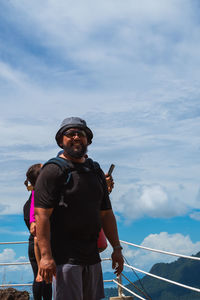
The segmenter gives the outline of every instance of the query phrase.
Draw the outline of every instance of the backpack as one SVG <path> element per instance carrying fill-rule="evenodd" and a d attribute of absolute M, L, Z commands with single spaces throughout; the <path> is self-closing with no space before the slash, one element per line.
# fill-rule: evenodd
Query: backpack
<path fill-rule="evenodd" d="M 46 165 L 51 164 L 56 164 L 60 168 L 62 172 L 65 177 L 65 181 L 63 182 L 63 186 L 61 192 L 61 196 L 60 205 L 64 205 L 66 208 L 67 206 L 64 202 L 64 197 L 63 192 L 69 182 L 72 175 L 72 171 L 75 169 L 71 167 L 69 162 L 68 161 L 57 156 L 47 161 L 42 167 L 43 169 Z M 96 174 L 99 181 L 102 186 L 107 183 L 106 182 L 105 177 L 98 163 L 89 158 L 87 158 L 87 160 L 89 163 L 90 167 Z"/>
<path fill-rule="evenodd" d="M 70 172 L 74 169 L 69 165 L 68 161 L 59 157 L 54 157 L 46 162 L 42 167 L 43 169 L 46 165 L 51 164 L 55 164 L 60 168 L 66 179 L 65 180 L 63 183 L 63 184 L 62 191 L 63 189 L 63 192 L 67 185 L 70 180 L 72 173 Z M 89 158 L 87 158 L 87 161 L 89 161 L 90 166 L 94 171 L 96 174 L 102 186 L 105 182 L 105 177 L 98 163 Z M 101 227 L 101 232 L 100 230 L 99 235 L 97 243 L 99 251 L 100 252 L 104 251 L 107 247 L 107 241 L 103 230 Z M 65 204 L 64 199 L 64 195 L 61 190 L 61 198 L 59 204 L 59 205 L 63 205 L 67 208 L 67 204 Z"/>

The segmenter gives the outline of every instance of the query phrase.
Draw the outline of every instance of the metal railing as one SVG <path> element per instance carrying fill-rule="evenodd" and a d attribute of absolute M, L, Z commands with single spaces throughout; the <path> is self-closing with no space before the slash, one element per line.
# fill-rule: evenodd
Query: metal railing
<path fill-rule="evenodd" d="M 177 282 L 148 272 L 139 269 L 133 266 L 131 266 L 125 263 L 124 266 L 138 272 L 154 278 L 183 288 L 200 293 L 200 289 Z M 200 261 L 200 257 L 191 256 L 180 254 L 170 252 L 152 248 L 146 247 L 132 243 L 124 241 L 121 240 L 120 242 L 129 246 L 131 246 L 145 250 L 153 252 L 161 253 L 165 255 L 170 255 L 183 258 L 188 259 L 199 261 Z M 118 287 L 118 291 L 119 297 L 123 297 L 122 290 L 126 290 L 127 291 L 132 295 L 140 299 L 146 299 L 148 298 L 144 298 L 126 287 L 122 283 L 121 275 L 115 279 L 108 280 L 104 280 L 105 284 L 107 282 L 111 282 L 115 283 Z M 31 263 L 29 262 L 18 262 L 8 263 L 4 262 L 6 263 L 0 263 L 0 266 L 9 266 L 18 265 L 16 266 L 23 265 L 28 265 Z M 31 286 L 32 284 L 27 283 L 24 283 L 20 284 L 1 284 L 0 287 L 14 287 L 27 286 Z M 0 242 L 0 245 L 4 245 L 23 244 L 28 244 L 27 240 L 22 242 Z M 112 259 L 110 258 L 103 258 L 102 261 L 109 261 Z"/>

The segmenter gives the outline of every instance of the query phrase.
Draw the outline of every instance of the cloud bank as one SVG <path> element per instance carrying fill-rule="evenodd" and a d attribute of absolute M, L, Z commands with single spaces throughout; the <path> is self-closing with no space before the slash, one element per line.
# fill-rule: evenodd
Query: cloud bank
<path fill-rule="evenodd" d="M 23 204 L 28 196 L 23 185 L 25 173 L 30 165 L 37 162 L 43 162 L 58 152 L 54 137 L 62 119 L 70 115 L 78 115 L 85 118 L 94 132 L 94 141 L 88 153 L 101 163 L 106 172 L 111 162 L 116 163 L 115 178 L 115 189 L 112 195 L 114 208 L 121 218 L 129 221 L 146 216 L 153 218 L 173 217 L 191 213 L 200 208 L 197 198 L 199 187 L 199 156 L 200 142 L 198 138 L 200 121 L 199 97 L 200 93 L 199 82 L 199 50 L 200 52 L 198 2 L 185 0 L 141 1 L 102 1 L 98 4 L 88 0 L 83 3 L 79 1 L 30 1 L 2 0 L 0 6 L 0 24 L 2 28 L 0 38 L 0 85 L 1 89 L 0 102 L 0 142 L 1 150 L 0 167 L 2 171 L 0 198 L 0 214 L 10 214 L 21 213 Z"/>
<path fill-rule="evenodd" d="M 174 234 L 170 234 L 166 232 L 161 232 L 158 234 L 151 234 L 142 241 L 141 246 L 142 246 L 154 249 L 161 250 L 173 253 L 191 256 L 197 254 L 200 248 L 200 242 L 193 243 L 189 236 L 185 236 L 179 233 Z M 132 246 L 129 246 L 125 244 L 122 244 L 123 248 L 123 254 L 126 260 L 127 264 L 131 265 L 135 267 L 148 272 L 154 264 L 159 263 L 170 263 L 178 259 L 178 257 L 153 252 L 146 250 L 138 249 Z M 111 249 L 112 248 L 108 247 L 110 248 L 102 253 L 102 257 L 110 257 Z M 111 270 L 109 262 L 103 262 L 104 270 Z M 131 271 L 127 266 L 124 271 Z"/>

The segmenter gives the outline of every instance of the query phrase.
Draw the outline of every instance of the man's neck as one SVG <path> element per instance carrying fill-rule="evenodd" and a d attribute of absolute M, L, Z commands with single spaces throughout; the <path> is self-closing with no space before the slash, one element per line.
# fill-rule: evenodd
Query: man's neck
<path fill-rule="evenodd" d="M 76 163 L 84 163 L 85 161 L 85 157 L 84 156 L 80 158 L 76 158 L 72 157 L 66 153 L 65 152 L 61 154 L 60 157 Z"/>

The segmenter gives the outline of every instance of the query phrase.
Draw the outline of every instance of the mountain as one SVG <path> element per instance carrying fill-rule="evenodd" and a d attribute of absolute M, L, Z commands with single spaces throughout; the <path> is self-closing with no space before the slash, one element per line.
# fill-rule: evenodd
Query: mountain
<path fill-rule="evenodd" d="M 174 262 L 170 263 L 160 263 L 156 264 L 151 268 L 150 273 L 187 285 L 189 285 L 193 287 L 200 288 L 200 261 L 191 260 L 189 259 L 180 258 Z M 144 276 L 143 278 L 133 283 L 143 291 L 144 291 L 141 285 L 143 286 L 150 297 L 149 299 L 158 300 L 200 300 L 200 293 L 194 292 L 182 287 L 179 287 L 152 277 L 148 276 Z M 115 288 L 105 289 L 106 297 L 117 296 L 117 289 Z M 145 298 L 143 294 L 138 292 L 131 284 L 125 286 L 131 290 L 132 290 Z M 194 256 L 200 257 L 200 251 Z M 125 291 L 123 291 L 125 295 L 129 294 Z"/>
<path fill-rule="evenodd" d="M 125 272 L 127 271 L 123 271 L 123 274 L 128 278 L 130 279 L 128 280 L 135 281 L 137 279 L 139 278 L 134 274 L 135 273 L 131 271 Z M 103 279 L 105 280 L 116 279 L 116 275 L 114 274 L 114 270 L 113 272 L 104 272 L 103 275 Z M 139 277 L 140 278 L 144 277 L 144 275 L 140 276 L 142 275 L 140 274 L 137 273 L 137 274 Z"/>
<path fill-rule="evenodd" d="M 124 271 L 123 274 L 124 275 L 132 282 L 133 282 L 139 278 L 142 278 L 144 275 L 141 276 L 141 272 L 138 277 L 135 275 L 133 271 L 127 271 L 129 272 Z M 104 272 L 103 275 L 103 279 L 106 280 L 110 280 L 115 279 L 116 281 L 116 275 L 114 274 L 114 270 L 113 272 Z M 110 288 L 116 288 L 116 284 L 113 282 L 106 282 L 105 281 L 104 286 L 105 289 Z"/>

